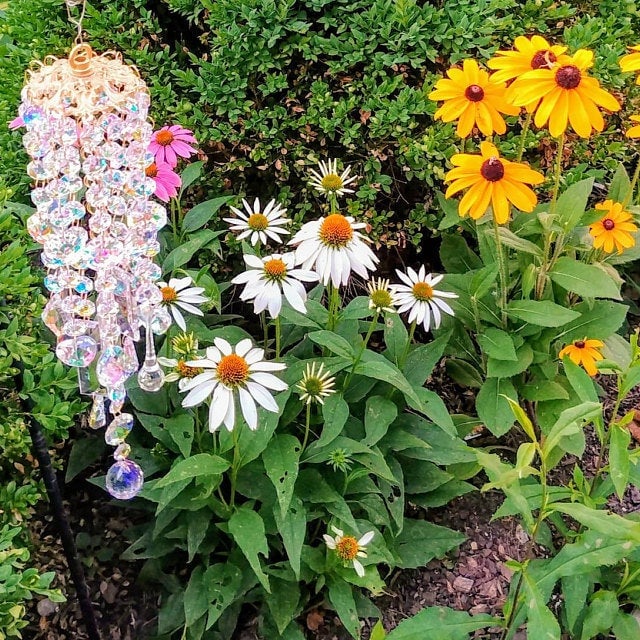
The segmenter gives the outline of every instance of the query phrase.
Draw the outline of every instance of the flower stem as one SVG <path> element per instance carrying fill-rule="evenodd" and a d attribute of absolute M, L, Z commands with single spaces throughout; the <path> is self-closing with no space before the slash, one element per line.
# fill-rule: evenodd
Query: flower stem
<path fill-rule="evenodd" d="M 340 301 L 339 288 L 334 286 L 332 282 L 329 282 L 328 287 L 329 302 L 328 309 L 329 314 L 327 326 L 328 330 L 334 331 L 337 321 L 337 316 L 340 305 Z"/>
<path fill-rule="evenodd" d="M 378 318 L 380 314 L 376 311 L 371 321 L 366 335 L 359 351 L 355 358 L 351 369 L 343 385 L 343 393 L 346 391 L 364 352 L 366 349 L 371 336 L 377 324 Z"/>
<path fill-rule="evenodd" d="M 302 446 L 302 453 L 305 450 L 308 442 L 310 430 L 311 406 L 311 402 L 306 402 L 306 407 L 305 430 Z"/>
<path fill-rule="evenodd" d="M 260 312 L 260 320 L 263 330 L 263 346 L 266 354 L 268 347 L 268 323 L 266 317 L 266 312 Z"/>
<path fill-rule="evenodd" d="M 280 358 L 281 346 L 281 326 L 280 317 L 278 316 L 274 319 L 275 327 L 275 358 L 278 359 Z"/>
<path fill-rule="evenodd" d="M 508 278 L 507 267 L 502 242 L 500 236 L 498 222 L 493 217 L 493 227 L 496 246 L 496 255 L 498 264 L 499 276 L 500 302 L 502 328 L 506 328 L 507 324 L 507 318 Z"/>
<path fill-rule="evenodd" d="M 236 486 L 237 478 L 237 474 L 239 469 L 240 463 L 239 440 L 238 429 L 234 428 L 232 432 L 233 436 L 234 448 L 233 460 L 232 465 L 230 479 L 231 485 L 231 489 L 229 505 L 232 509 L 235 505 Z"/>
<path fill-rule="evenodd" d="M 410 347 L 412 343 L 416 328 L 416 321 L 413 321 L 410 326 L 409 333 L 406 345 L 404 350 L 398 363 L 398 367 L 401 371 L 404 366 L 409 353 Z"/>
<path fill-rule="evenodd" d="M 545 237 L 543 255 L 543 261 L 536 281 L 535 292 L 536 299 L 540 299 L 545 292 L 547 274 L 552 265 L 553 261 L 550 257 L 550 253 L 553 236 L 553 231 L 545 229 Z M 555 214 L 559 189 L 562 166 L 563 153 L 565 141 L 565 133 L 563 132 L 560 136 L 558 141 L 555 167 L 554 172 L 554 183 L 549 211 L 550 215 Z M 564 238 L 562 234 L 558 239 L 562 246 Z"/>
<path fill-rule="evenodd" d="M 520 162 L 523 156 L 526 139 L 532 118 L 532 112 L 527 112 L 526 118 L 522 128 L 516 160 L 518 162 Z"/>

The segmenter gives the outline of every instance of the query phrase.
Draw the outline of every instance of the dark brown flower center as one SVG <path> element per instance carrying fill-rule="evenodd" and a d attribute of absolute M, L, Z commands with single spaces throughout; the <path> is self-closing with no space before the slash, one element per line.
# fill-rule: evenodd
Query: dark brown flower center
<path fill-rule="evenodd" d="M 605 230 L 610 231 L 614 229 L 615 225 L 614 221 L 610 218 L 606 218 L 602 220 L 602 224 L 605 229 Z"/>
<path fill-rule="evenodd" d="M 586 345 L 585 341 L 581 340 L 579 340 L 574 342 L 574 345 L 576 348 L 583 349 Z"/>
<path fill-rule="evenodd" d="M 536 52 L 531 61 L 531 68 L 534 69 L 544 68 L 551 69 L 556 61 L 558 57 L 550 50 L 541 50 Z"/>
<path fill-rule="evenodd" d="M 572 65 L 561 66 L 556 73 L 555 77 L 557 85 L 562 88 L 570 90 L 578 87 L 581 81 L 581 72 L 576 66 Z"/>
<path fill-rule="evenodd" d="M 491 182 L 495 182 L 501 180 L 504 176 L 504 165 L 497 157 L 491 157 L 482 164 L 480 171 L 482 177 Z"/>
<path fill-rule="evenodd" d="M 465 93 L 465 97 L 469 100 L 473 102 L 478 102 L 483 99 L 485 94 L 483 88 L 477 85 L 473 84 L 466 88 Z"/>

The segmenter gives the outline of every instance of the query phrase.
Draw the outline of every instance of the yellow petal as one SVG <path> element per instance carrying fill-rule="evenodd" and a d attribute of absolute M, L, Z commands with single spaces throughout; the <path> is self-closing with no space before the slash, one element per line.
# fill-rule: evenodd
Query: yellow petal
<path fill-rule="evenodd" d="M 537 203 L 537 198 L 534 192 L 529 188 L 521 183 L 515 182 L 509 180 L 503 179 L 504 189 L 509 200 L 513 203 L 515 207 L 524 212 L 532 212 Z"/>
<path fill-rule="evenodd" d="M 576 90 L 568 92 L 569 106 L 569 117 L 571 125 L 578 135 L 584 138 L 590 137 L 592 130 L 592 126 L 589 115 L 579 94 Z"/>
<path fill-rule="evenodd" d="M 557 101 L 555 110 L 550 114 L 549 123 L 549 130 L 552 136 L 558 137 L 566 130 L 568 122 L 568 100 L 567 91 L 562 91 L 562 92 Z"/>
<path fill-rule="evenodd" d="M 495 219 L 498 224 L 504 224 L 509 220 L 510 205 L 505 193 L 503 185 L 501 181 L 493 182 L 493 191 L 491 201 Z"/>

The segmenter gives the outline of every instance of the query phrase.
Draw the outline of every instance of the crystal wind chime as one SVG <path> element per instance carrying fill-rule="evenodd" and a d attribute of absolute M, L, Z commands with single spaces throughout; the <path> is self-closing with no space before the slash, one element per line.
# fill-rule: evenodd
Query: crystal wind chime
<path fill-rule="evenodd" d="M 147 121 L 149 98 L 147 87 L 134 68 L 125 65 L 117 53 L 96 54 L 82 41 L 73 48 L 68 59 L 48 58 L 30 73 L 23 91 L 18 120 L 27 129 L 22 142 L 31 159 L 26 170 L 35 183 L 31 196 L 37 211 L 26 222 L 29 233 L 42 247 L 41 259 L 48 272 L 44 283 L 51 295 L 42 315 L 44 323 L 57 337 L 56 355 L 63 363 L 77 368 L 81 393 L 91 393 L 91 379 L 97 379 L 100 388 L 94 391 L 89 423 L 94 429 L 107 425 L 106 399 L 112 419 L 104 434 L 107 443 L 115 447 L 115 462 L 107 472 L 106 485 L 110 495 L 124 500 L 134 497 L 142 489 L 143 473 L 138 464 L 129 459 L 130 447 L 125 441 L 133 425 L 133 415 L 121 412 L 126 396 L 124 383 L 139 367 L 135 346 L 144 327 L 146 334 L 146 357 L 138 373 L 139 388 L 149 391 L 159 391 L 165 379 L 155 357 L 153 333 L 164 333 L 172 322 L 168 312 L 160 306 L 162 296 L 156 283 L 162 272 L 152 259 L 159 252 L 158 231 L 166 222 L 166 209 L 151 199 L 156 184 L 144 171 L 153 160 L 148 150 L 153 127 Z"/>

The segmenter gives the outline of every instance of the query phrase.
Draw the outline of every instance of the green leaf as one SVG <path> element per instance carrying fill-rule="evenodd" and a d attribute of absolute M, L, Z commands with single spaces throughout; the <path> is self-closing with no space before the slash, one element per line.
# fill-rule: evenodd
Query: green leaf
<path fill-rule="evenodd" d="M 587 605 L 586 602 L 592 586 L 591 581 L 587 579 L 582 575 L 572 575 L 561 578 L 563 600 L 568 629 L 572 637 L 577 637 L 580 623 Z"/>
<path fill-rule="evenodd" d="M 554 448 L 560 444 L 562 439 L 581 431 L 584 422 L 592 419 L 601 412 L 601 406 L 599 403 L 591 402 L 585 402 L 562 411 L 559 417 L 547 435 L 542 446 L 542 456 L 548 458 L 551 454 Z"/>
<path fill-rule="evenodd" d="M 349 407 L 341 393 L 337 393 L 328 397 L 322 407 L 322 411 L 324 423 L 322 432 L 320 438 L 316 441 L 315 446 L 321 447 L 331 443 L 337 437 L 342 433 L 345 424 L 349 416 Z"/>
<path fill-rule="evenodd" d="M 640 542 L 640 522 L 634 522 L 616 514 L 612 514 L 605 511 L 593 509 L 582 504 L 576 503 L 552 503 L 548 508 L 567 514 L 585 526 L 611 538 L 615 538 L 624 540 L 628 542 L 630 549 L 632 544 Z"/>
<path fill-rule="evenodd" d="M 387 635 L 387 640 L 468 640 L 469 634 L 479 629 L 500 624 L 500 620 L 492 617 L 487 614 L 480 614 L 472 616 L 463 611 L 458 611 L 445 607 L 427 607 L 412 617 L 403 621 Z"/>
<path fill-rule="evenodd" d="M 558 259 L 549 274 L 551 280 L 567 290 L 586 298 L 607 298 L 620 299 L 619 286 L 604 270 L 593 264 L 586 264 L 564 255 Z"/>
<path fill-rule="evenodd" d="M 520 424 L 531 441 L 536 442 L 537 440 L 534 427 L 531 421 L 522 407 L 514 400 L 512 398 L 506 397 L 506 399 L 515 417 Z"/>
<path fill-rule="evenodd" d="M 180 461 L 161 479 L 156 483 L 155 488 L 165 487 L 171 484 L 185 480 L 203 476 L 220 475 L 230 467 L 230 463 L 221 457 L 215 455 L 204 453 L 200 453 Z"/>
<path fill-rule="evenodd" d="M 609 472 L 618 496 L 621 501 L 629 480 L 630 465 L 629 448 L 631 436 L 627 428 L 614 423 L 610 429 Z"/>
<path fill-rule="evenodd" d="M 457 431 L 450 414 L 444 402 L 437 393 L 429 389 L 423 388 L 419 388 L 417 392 L 422 404 L 424 414 L 434 422 L 439 427 L 450 436 L 457 437 Z"/>
<path fill-rule="evenodd" d="M 405 365 L 402 371 L 408 382 L 415 388 L 423 386 L 435 367 L 442 357 L 445 349 L 448 344 L 453 331 L 447 331 L 428 343 L 420 345 L 408 353 Z"/>
<path fill-rule="evenodd" d="M 604 339 L 616 332 L 622 325 L 626 317 L 628 309 L 627 305 L 606 300 L 596 300 L 590 304 L 583 302 L 574 307 L 575 312 L 580 313 L 580 317 L 571 322 L 555 335 L 554 340 L 561 340 L 566 344 L 574 340 L 587 338 Z"/>
<path fill-rule="evenodd" d="M 211 628 L 229 606 L 231 606 L 242 591 L 242 573 L 239 568 L 229 562 L 222 564 L 216 564 L 207 568 L 204 575 L 203 581 L 206 587 L 209 602 L 206 629 Z"/>
<path fill-rule="evenodd" d="M 182 223 L 181 229 L 183 233 L 189 233 L 201 228 L 208 223 L 223 205 L 233 198 L 233 196 L 223 196 L 202 202 L 193 207 L 185 216 Z"/>
<path fill-rule="evenodd" d="M 615 592 L 603 589 L 600 589 L 595 593 L 589 606 L 586 612 L 582 628 L 581 640 L 589 640 L 599 635 L 608 632 L 615 622 L 618 613 L 619 605 Z"/>
<path fill-rule="evenodd" d="M 382 396 L 372 396 L 367 399 L 364 419 L 366 436 L 363 443 L 370 447 L 376 444 L 381 438 L 385 436 L 390 425 L 396 418 L 398 414 L 398 408 L 392 401 Z"/>
<path fill-rule="evenodd" d="M 279 434 L 272 439 L 262 455 L 266 473 L 275 488 L 282 516 L 288 509 L 293 495 L 295 483 L 298 475 L 301 444 L 294 436 L 286 434 Z"/>
<path fill-rule="evenodd" d="M 402 374 L 399 369 L 380 354 L 366 350 L 363 354 L 361 360 L 355 368 L 355 373 L 361 375 L 386 382 L 390 384 L 402 392 L 408 400 L 412 400 L 419 408 L 421 403 L 413 388 Z"/>
<path fill-rule="evenodd" d="M 210 511 L 206 510 L 197 510 L 199 511 L 187 512 L 186 516 L 187 522 L 187 540 L 188 560 L 189 564 L 193 559 L 206 535 L 211 519 Z"/>
<path fill-rule="evenodd" d="M 585 370 L 571 361 L 568 357 L 564 357 L 563 362 L 566 376 L 571 386 L 582 402 L 598 402 L 598 396 L 593 378 L 587 374 Z"/>
<path fill-rule="evenodd" d="M 190 240 L 180 245 L 170 252 L 163 262 L 162 269 L 163 273 L 169 273 L 188 262 L 195 254 L 198 251 L 212 240 L 216 238 L 224 232 L 222 231 L 214 232 L 210 230 L 201 230 Z"/>
<path fill-rule="evenodd" d="M 344 338 L 330 331 L 324 330 L 308 333 L 308 338 L 320 346 L 325 347 L 334 354 L 344 357 L 353 359 L 355 355 L 352 345 Z"/>
<path fill-rule="evenodd" d="M 181 182 L 182 182 L 178 199 L 181 199 L 183 192 L 201 176 L 204 161 L 197 161 L 191 163 L 185 167 L 181 174 Z"/>
<path fill-rule="evenodd" d="M 449 273 L 466 273 L 482 267 L 482 262 L 478 256 L 471 250 L 463 236 L 459 234 L 448 234 L 443 237 L 440 249 L 440 258 L 445 271 Z"/>
<path fill-rule="evenodd" d="M 402 318 L 397 314 L 386 314 L 384 325 L 384 341 L 388 351 L 389 359 L 397 366 L 405 350 L 408 339 L 408 333 Z"/>
<path fill-rule="evenodd" d="M 248 505 L 244 505 L 233 513 L 228 522 L 229 532 L 242 551 L 259 581 L 267 592 L 271 593 L 268 575 L 263 572 L 259 558 L 259 553 L 268 558 L 269 550 L 265 533 L 263 518 Z"/>
<path fill-rule="evenodd" d="M 194 435 L 194 419 L 192 415 L 185 413 L 175 415 L 163 421 L 164 428 L 169 434 L 177 446 L 181 454 L 184 458 L 188 458 L 190 454 Z"/>
<path fill-rule="evenodd" d="M 476 408 L 479 417 L 490 431 L 497 437 L 506 433 L 511 427 L 514 421 L 513 414 L 505 396 L 517 401 L 517 394 L 513 385 L 509 379 L 488 378 L 482 386 L 476 398 Z"/>
<path fill-rule="evenodd" d="M 296 613 L 300 596 L 300 589 L 297 583 L 292 582 L 276 578 L 273 578 L 273 591 L 265 599 L 274 620 L 278 629 L 279 634 L 283 633 L 293 619 Z"/>
<path fill-rule="evenodd" d="M 560 640 L 561 634 L 560 627 L 555 617 L 551 611 L 546 605 L 545 600 L 540 590 L 527 572 L 523 570 L 522 575 L 522 582 L 524 589 L 524 598 L 527 604 L 528 610 L 528 620 L 527 631 L 530 637 L 542 640 Z"/>
<path fill-rule="evenodd" d="M 562 400 L 568 400 L 570 396 L 566 389 L 559 383 L 551 380 L 537 379 L 536 380 L 519 388 L 520 395 L 523 399 L 531 401 Z"/>
<path fill-rule="evenodd" d="M 499 227 L 498 232 L 501 240 L 503 244 L 517 250 L 517 251 L 527 253 L 538 257 L 542 257 L 542 249 L 536 244 L 517 235 L 505 227 Z"/>
<path fill-rule="evenodd" d="M 373 312 L 369 307 L 369 300 L 368 296 L 358 296 L 349 302 L 345 308 L 340 311 L 339 316 L 339 322 L 346 320 L 360 319 L 373 316 Z"/>
<path fill-rule="evenodd" d="M 499 268 L 496 263 L 492 263 L 481 269 L 478 269 L 473 275 L 469 284 L 469 293 L 472 298 L 475 297 L 477 300 L 483 297 L 489 292 L 496 281 L 499 273 Z"/>
<path fill-rule="evenodd" d="M 445 362 L 445 366 L 447 374 L 460 385 L 475 388 L 481 388 L 483 381 L 483 375 L 477 368 L 467 361 L 455 358 L 448 358 Z"/>
<path fill-rule="evenodd" d="M 274 505 L 273 511 L 276 524 L 284 545 L 291 566 L 297 578 L 300 579 L 300 571 L 301 555 L 305 537 L 307 520 L 306 517 L 306 511 L 302 502 L 298 497 L 294 495 L 291 501 L 288 511 L 283 515 L 277 505 Z"/>
<path fill-rule="evenodd" d="M 629 194 L 631 187 L 631 182 L 629 176 L 623 163 L 621 161 L 617 167 L 609 187 L 607 198 L 612 200 L 615 202 L 624 202 Z"/>
<path fill-rule="evenodd" d="M 567 232 L 571 231 L 578 224 L 586 209 L 589 196 L 593 188 L 594 178 L 590 178 L 580 181 L 568 187 L 559 197 L 556 204 L 556 211 L 558 222 L 563 228 Z"/>
<path fill-rule="evenodd" d="M 106 448 L 106 444 L 103 437 L 97 437 L 87 436 L 79 439 L 74 442 L 69 455 L 65 477 L 65 482 L 69 482 L 85 469 L 98 459 L 104 452 Z"/>
<path fill-rule="evenodd" d="M 381 620 L 378 620 L 372 629 L 370 636 L 370 640 L 385 640 L 387 637 L 385 630 L 382 624 Z"/>
<path fill-rule="evenodd" d="M 564 325 L 579 318 L 579 313 L 571 310 L 547 300 L 542 301 L 528 300 L 516 300 L 511 302 L 507 306 L 507 313 L 510 318 L 518 319 L 537 326 L 550 327 L 559 327 Z"/>
<path fill-rule="evenodd" d="M 194 625 L 196 621 L 205 615 L 207 611 L 209 602 L 207 589 L 203 579 L 204 577 L 204 567 L 201 565 L 195 568 L 191 575 L 185 590 L 184 599 L 184 605 L 185 621 L 188 627 Z"/>
<path fill-rule="evenodd" d="M 505 378 L 509 378 L 525 371 L 529 368 L 533 360 L 534 355 L 531 346 L 525 342 L 522 346 L 518 348 L 516 352 L 517 360 L 514 362 L 509 360 L 497 359 L 489 357 L 487 363 L 487 377 Z"/>
<path fill-rule="evenodd" d="M 403 530 L 395 539 L 389 542 L 389 548 L 398 558 L 397 566 L 401 568 L 414 568 L 426 565 L 430 560 L 444 556 L 447 552 L 459 546 L 466 539 L 464 535 L 449 528 L 436 525 L 424 520 L 405 519 Z"/>
<path fill-rule="evenodd" d="M 612 629 L 614 636 L 617 640 L 637 640 L 640 635 L 640 623 L 635 616 L 625 613 L 622 611 L 618 611 Z"/>
<path fill-rule="evenodd" d="M 484 333 L 478 334 L 477 339 L 480 346 L 485 354 L 490 357 L 499 360 L 514 361 L 518 360 L 513 340 L 510 334 L 497 328 L 489 327 L 484 330 Z"/>
<path fill-rule="evenodd" d="M 339 617 L 345 628 L 353 638 L 359 638 L 359 632 L 360 628 L 356 605 L 353 597 L 352 586 L 341 578 L 330 576 L 328 580 L 328 590 L 329 600 L 335 609 Z"/>

